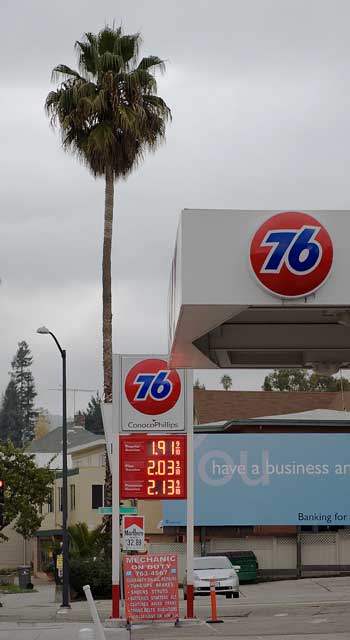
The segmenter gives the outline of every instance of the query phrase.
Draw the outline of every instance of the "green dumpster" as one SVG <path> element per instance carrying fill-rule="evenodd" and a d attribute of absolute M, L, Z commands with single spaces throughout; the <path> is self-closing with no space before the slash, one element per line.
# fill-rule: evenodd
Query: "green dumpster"
<path fill-rule="evenodd" d="M 206 555 L 214 555 L 227 556 L 231 562 L 233 566 L 240 566 L 238 573 L 240 583 L 249 582 L 254 582 L 257 580 L 258 562 L 255 553 L 252 551 L 228 551 L 224 552 L 210 553 Z"/>

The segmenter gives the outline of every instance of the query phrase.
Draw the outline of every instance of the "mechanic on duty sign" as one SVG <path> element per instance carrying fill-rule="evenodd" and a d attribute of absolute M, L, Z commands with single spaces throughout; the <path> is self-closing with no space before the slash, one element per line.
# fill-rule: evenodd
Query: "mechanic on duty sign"
<path fill-rule="evenodd" d="M 126 617 L 127 621 L 158 620 L 170 621 L 178 619 L 179 614 L 177 559 L 177 554 L 156 554 L 158 555 L 132 556 L 124 556 L 123 561 Z"/>
<path fill-rule="evenodd" d="M 282 298 L 298 298 L 307 296 L 319 289 L 325 282 L 330 274 L 333 261 L 333 246 L 331 238 L 327 230 L 322 223 L 312 216 L 302 212 L 281 212 L 267 219 L 257 230 L 251 242 L 250 249 L 250 262 L 253 273 L 261 286 L 266 290 Z"/>
<path fill-rule="evenodd" d="M 121 432 L 174 432 L 185 431 L 184 373 L 168 369 L 167 356 L 123 356 L 121 358 Z"/>

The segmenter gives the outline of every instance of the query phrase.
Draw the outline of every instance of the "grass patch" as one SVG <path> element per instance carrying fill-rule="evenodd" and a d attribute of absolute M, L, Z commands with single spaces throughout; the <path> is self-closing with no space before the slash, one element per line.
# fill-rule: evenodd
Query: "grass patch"
<path fill-rule="evenodd" d="M 27 589 L 23 589 L 16 585 L 7 585 L 4 584 L 0 585 L 0 593 L 7 594 L 31 593 L 36 592 L 38 591 L 35 589 L 30 589 L 32 590 Z"/>

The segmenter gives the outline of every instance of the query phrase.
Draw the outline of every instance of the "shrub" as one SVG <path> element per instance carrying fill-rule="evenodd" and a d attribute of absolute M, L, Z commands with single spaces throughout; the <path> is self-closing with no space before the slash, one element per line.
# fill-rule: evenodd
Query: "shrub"
<path fill-rule="evenodd" d="M 69 539 L 69 548 L 70 556 L 83 558 L 94 557 L 100 555 L 109 536 L 104 531 L 104 525 L 102 524 L 91 530 L 90 530 L 85 522 L 79 522 L 75 525 L 68 527 Z"/>
<path fill-rule="evenodd" d="M 90 585 L 91 591 L 94 598 L 106 598 L 110 599 L 112 591 L 111 587 L 112 577 L 112 564 L 110 559 L 102 557 L 95 558 L 71 558 L 70 563 L 70 587 L 76 592 L 78 596 L 85 596 L 83 589 L 83 585 Z"/>
<path fill-rule="evenodd" d="M 16 569 L 12 567 L 13 568 L 0 568 L 0 575 L 12 575 L 17 573 Z"/>

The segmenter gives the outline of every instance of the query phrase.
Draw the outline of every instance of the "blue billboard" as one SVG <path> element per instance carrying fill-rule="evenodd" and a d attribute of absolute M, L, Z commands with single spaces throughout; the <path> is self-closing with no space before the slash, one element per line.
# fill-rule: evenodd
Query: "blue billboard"
<path fill-rule="evenodd" d="M 255 525 L 350 525 L 350 434 L 243 434 L 199 434 L 195 436 L 194 476 L 195 480 L 195 522 L 196 526 Z M 186 501 L 163 501 L 163 526 L 180 526 L 186 524 Z"/>

